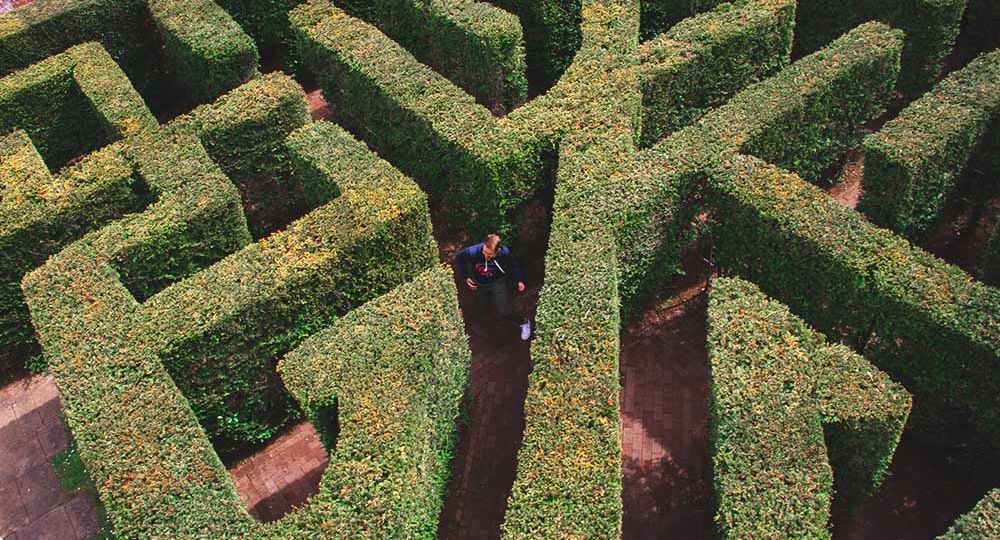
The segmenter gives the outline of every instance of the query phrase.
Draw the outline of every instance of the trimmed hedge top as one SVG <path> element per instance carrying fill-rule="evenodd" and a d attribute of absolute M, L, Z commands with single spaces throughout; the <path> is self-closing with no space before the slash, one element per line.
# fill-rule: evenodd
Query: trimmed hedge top
<path fill-rule="evenodd" d="M 972 511 L 960 517 L 944 535 L 940 536 L 938 540 L 989 540 L 1000 537 L 1000 489 L 994 489 L 981 500 Z"/>
<path fill-rule="evenodd" d="M 339 531 L 338 537 L 436 539 L 437 524 L 446 489 L 460 408 L 468 382 L 471 359 L 458 306 L 457 293 L 451 268 L 438 265 L 417 275 L 411 281 L 345 315 L 332 326 L 313 335 L 280 361 L 278 368 L 286 385 L 317 427 L 325 424 L 325 415 L 335 414 L 339 433 L 322 433 L 331 443 L 331 460 L 320 484 L 320 492 L 301 509 L 284 518 L 278 528 L 292 538 L 310 538 L 321 532 Z"/>
<path fill-rule="evenodd" d="M 839 497 L 856 498 L 873 493 L 885 475 L 909 413 L 912 400 L 904 388 L 844 346 L 826 344 L 824 337 L 747 281 L 725 278 L 713 280 L 708 310 L 711 411 L 711 451 L 718 509 L 715 518 L 725 538 L 830 538 L 828 523 L 836 475 Z"/>
<path fill-rule="evenodd" d="M 83 42 L 100 41 L 138 87 L 145 91 L 165 81 L 162 71 L 170 72 L 197 100 L 206 101 L 240 84 L 256 74 L 258 54 L 255 44 L 223 9 L 211 0 L 35 0 L 31 4 L 0 15 L 0 74 L 20 68 Z"/>
<path fill-rule="evenodd" d="M 857 207 L 875 223 L 915 239 L 922 238 L 935 223 L 977 147 L 1000 118 L 1000 50 L 977 57 L 961 70 L 955 72 L 918 100 L 912 103 L 878 132 L 867 137 L 864 142 L 865 162 L 862 195 Z"/>
<path fill-rule="evenodd" d="M 715 243 L 720 264 L 758 283 L 769 294 L 788 304 L 812 324 L 833 337 L 849 337 L 875 364 L 906 385 L 915 397 L 913 423 L 942 443 L 959 433 L 964 441 L 974 437 L 1000 448 L 1000 409 L 996 397 L 1000 392 L 996 372 L 1000 355 L 1000 290 L 986 287 L 956 267 L 947 264 L 888 231 L 873 226 L 861 216 L 795 176 L 750 156 L 736 156 L 711 174 L 709 197 L 714 210 L 725 217 L 715 229 Z"/>
<path fill-rule="evenodd" d="M 24 274 L 73 240 L 113 219 L 142 208 L 147 202 L 119 143 L 109 145 L 53 176 L 43 158 L 56 165 L 104 144 L 156 126 L 156 121 L 122 72 L 99 43 L 90 43 L 74 47 L 44 61 L 0 79 L 0 125 L 13 131 L 3 138 L 3 157 L 0 163 L 5 175 L 0 190 L 0 254 L 5 262 L 0 272 L 0 348 L 33 342 L 32 331 L 19 284 Z"/>
<path fill-rule="evenodd" d="M 130 215 L 78 241 L 25 278 L 23 285 L 47 358 L 65 396 L 67 416 L 117 532 L 129 538 L 192 537 L 306 537 L 327 526 L 323 511 L 333 515 L 344 510 L 334 498 L 309 506 L 315 514 L 285 520 L 270 528 L 253 523 L 206 437 L 204 428 L 241 428 L 253 423 L 225 422 L 230 398 L 247 407 L 238 395 L 269 376 L 270 361 L 351 308 L 411 277 L 397 272 L 400 267 L 416 272 L 432 266 L 436 257 L 424 194 L 413 184 L 337 126 L 317 122 L 294 132 L 285 143 L 298 171 L 315 183 L 324 174 L 340 196 L 268 239 L 249 246 L 138 304 L 117 276 L 147 271 L 155 277 L 165 271 L 163 265 L 140 270 L 141 263 L 167 259 L 173 264 L 205 262 L 197 257 L 231 252 L 249 240 L 236 192 L 191 134 L 169 129 L 129 141 L 128 154 L 160 198 L 143 213 Z M 420 462 L 435 460 L 422 491 L 426 509 L 437 509 L 443 482 L 440 476 L 453 435 L 450 430 L 467 374 L 467 348 L 462 361 L 438 366 L 458 371 L 429 372 L 427 382 L 434 393 L 425 412 L 409 418 L 405 433 L 427 435 L 421 425 L 448 426 L 428 447 Z M 452 283 L 439 271 L 432 287 L 423 282 L 419 290 L 436 295 L 447 280 L 451 301 L 437 304 L 420 302 L 408 306 L 444 306 L 445 312 L 428 320 L 448 329 L 443 339 L 461 335 Z M 425 532 L 437 513 L 405 516 L 403 527 Z M 416 351 L 461 351 L 459 345 L 416 345 Z M 358 470 L 330 473 L 355 477 Z M 399 376 L 388 376 L 388 382 L 399 385 Z M 401 357 L 408 362 L 418 357 L 408 353 Z M 199 427 L 192 406 L 201 414 Z"/>

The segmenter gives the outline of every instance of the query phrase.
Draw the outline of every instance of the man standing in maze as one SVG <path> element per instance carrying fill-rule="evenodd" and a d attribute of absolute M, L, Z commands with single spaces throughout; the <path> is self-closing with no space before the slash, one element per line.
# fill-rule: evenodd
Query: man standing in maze
<path fill-rule="evenodd" d="M 512 307 L 507 278 L 515 279 L 517 292 L 522 293 L 525 289 L 524 278 L 520 266 L 512 255 L 510 248 L 502 245 L 500 237 L 495 234 L 488 234 L 481 243 L 466 247 L 457 254 L 457 264 L 468 288 L 492 303 L 501 318 L 515 323 L 520 326 L 522 340 L 528 340 L 531 336 L 531 322 Z"/>

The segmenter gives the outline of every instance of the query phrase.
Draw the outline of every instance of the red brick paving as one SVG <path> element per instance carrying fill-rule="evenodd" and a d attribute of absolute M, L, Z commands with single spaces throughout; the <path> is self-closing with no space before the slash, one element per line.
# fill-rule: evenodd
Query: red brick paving
<path fill-rule="evenodd" d="M 312 495 L 317 492 L 320 479 L 328 464 L 328 454 L 312 425 L 307 422 L 302 422 L 269 443 L 265 449 L 243 460 L 229 469 L 230 474 L 241 497 L 252 515 L 264 522 L 277 520 L 293 508 L 301 505 Z"/>
<path fill-rule="evenodd" d="M 0 389 L 0 538 L 7 540 L 86 540 L 94 537 L 99 530 L 100 526 L 90 492 L 85 491 L 70 495 L 61 491 L 51 460 L 52 456 L 68 448 L 71 439 L 63 418 L 61 401 L 53 379 L 46 375 L 34 375 L 10 383 Z"/>
<path fill-rule="evenodd" d="M 706 299 L 701 282 L 682 286 L 679 292 L 645 312 L 638 320 L 624 328 L 621 335 L 621 422 L 623 453 L 623 539 L 630 540 L 667 538 L 692 540 L 714 537 L 712 519 L 712 493 L 707 438 L 708 406 L 708 366 L 706 344 Z"/>
<path fill-rule="evenodd" d="M 524 428 L 524 403 L 531 366 L 529 342 L 521 342 L 517 325 L 499 319 L 491 310 L 485 310 L 471 290 L 456 276 L 460 304 L 472 354 L 469 396 L 468 425 L 461 428 L 446 498 L 439 521 L 438 538 L 442 540 L 490 540 L 499 538 L 501 525 L 516 473 L 516 459 Z M 548 214 L 545 203 L 537 201 L 524 209 L 519 217 L 519 241 L 514 251 L 526 275 L 526 291 L 517 295 L 517 304 L 523 314 L 533 318 L 544 273 L 544 249 L 547 244 Z M 451 263 L 457 250 L 474 242 L 445 229 L 439 221 L 446 213 L 443 209 L 431 208 L 442 261 Z"/>

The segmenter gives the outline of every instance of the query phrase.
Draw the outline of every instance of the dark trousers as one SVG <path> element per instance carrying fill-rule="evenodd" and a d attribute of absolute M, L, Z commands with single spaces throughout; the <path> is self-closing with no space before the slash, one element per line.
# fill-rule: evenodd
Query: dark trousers
<path fill-rule="evenodd" d="M 501 318 L 515 323 L 519 325 L 527 321 L 527 319 L 517 312 L 513 305 L 509 289 L 506 280 L 498 280 L 490 283 L 478 284 L 477 294 L 485 301 L 492 304 Z"/>

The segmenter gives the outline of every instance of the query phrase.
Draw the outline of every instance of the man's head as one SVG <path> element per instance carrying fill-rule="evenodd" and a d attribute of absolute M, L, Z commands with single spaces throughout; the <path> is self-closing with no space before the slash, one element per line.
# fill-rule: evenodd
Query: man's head
<path fill-rule="evenodd" d="M 489 260 L 493 258 L 499 249 L 501 240 L 499 236 L 495 234 L 488 234 L 483 240 L 483 254 L 486 260 Z"/>

